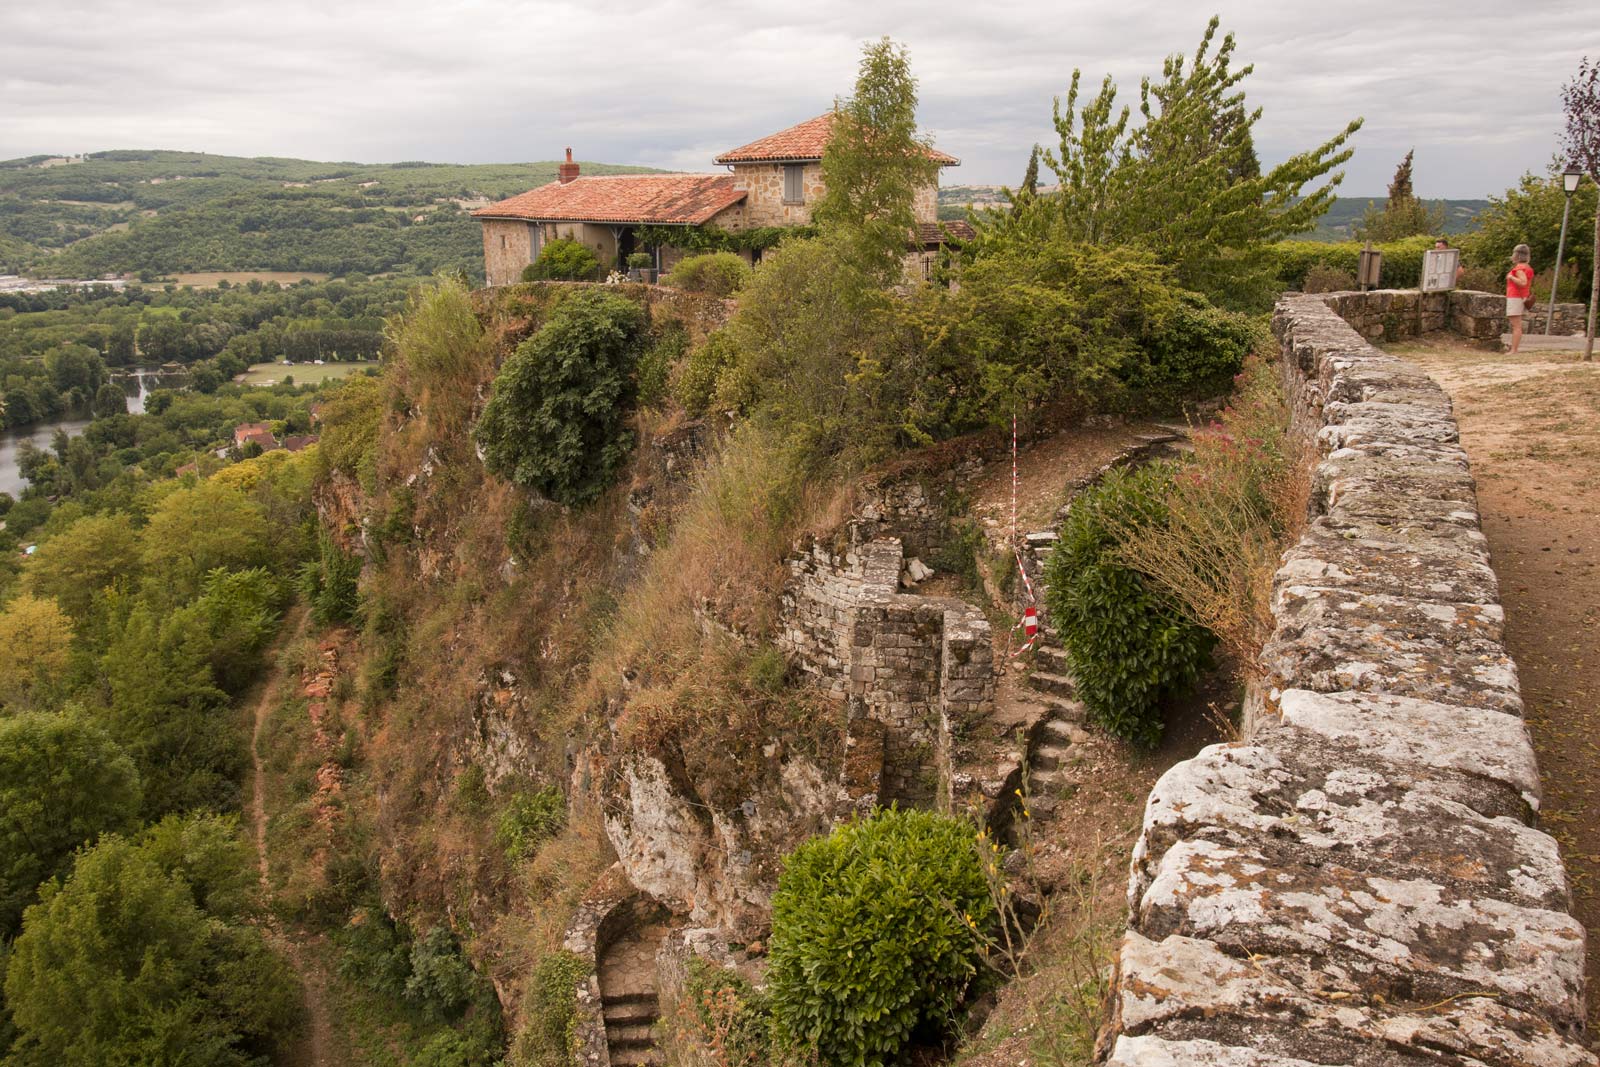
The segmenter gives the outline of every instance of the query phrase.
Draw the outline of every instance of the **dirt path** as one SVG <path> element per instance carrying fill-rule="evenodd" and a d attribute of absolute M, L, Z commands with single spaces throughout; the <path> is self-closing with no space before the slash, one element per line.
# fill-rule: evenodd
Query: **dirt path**
<path fill-rule="evenodd" d="M 285 674 L 279 658 L 283 648 L 304 634 L 307 621 L 305 610 L 296 606 L 286 619 L 279 636 L 267 654 L 269 665 L 254 711 L 251 750 L 253 764 L 251 814 L 258 855 L 259 882 L 270 900 L 271 871 L 267 840 L 268 815 L 266 806 L 264 764 L 261 751 L 262 731 L 281 697 Z M 294 1067 L 332 1067 L 335 1061 L 327 1052 L 331 1046 L 331 1023 L 326 1006 L 325 978 L 320 968 L 307 965 L 304 946 L 296 942 L 270 912 L 266 924 L 267 937 L 292 965 L 301 981 L 309 1026 L 291 1061 Z"/>
<path fill-rule="evenodd" d="M 1590 1032 L 1600 1032 L 1600 758 L 1600 484 L 1600 365 L 1546 352 L 1507 355 L 1450 347 L 1404 346 L 1393 350 L 1417 361 L 1451 393 L 1478 487 L 1479 504 L 1507 617 L 1506 642 L 1519 667 L 1528 722 L 1539 759 L 1544 790 L 1541 825 L 1559 840 L 1571 879 L 1575 914 L 1587 928 Z"/>

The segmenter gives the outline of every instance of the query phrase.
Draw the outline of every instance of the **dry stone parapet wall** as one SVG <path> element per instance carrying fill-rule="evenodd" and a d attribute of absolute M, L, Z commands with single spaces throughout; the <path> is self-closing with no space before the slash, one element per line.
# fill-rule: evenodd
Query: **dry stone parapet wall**
<path fill-rule="evenodd" d="M 1322 297 L 1292 295 L 1281 300 L 1273 320 L 1297 424 L 1314 443 L 1313 521 L 1277 572 L 1273 604 L 1276 629 L 1265 650 L 1245 742 L 1212 746 L 1166 773 L 1151 793 L 1130 876 L 1130 926 L 1119 951 L 1102 1057 L 1117 1067 L 1290 1065 L 1572 1067 L 1597 1063 L 1584 1046 L 1584 928 L 1571 916 L 1568 883 L 1554 839 L 1536 828 L 1539 781 L 1513 664 L 1503 645 L 1503 614 L 1477 514 L 1473 482 L 1446 394 L 1415 366 L 1370 347 Z"/>

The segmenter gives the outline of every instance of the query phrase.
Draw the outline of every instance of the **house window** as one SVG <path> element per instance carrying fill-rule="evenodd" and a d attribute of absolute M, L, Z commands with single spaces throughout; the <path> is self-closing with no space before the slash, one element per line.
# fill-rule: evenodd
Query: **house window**
<path fill-rule="evenodd" d="M 500 238 L 501 249 L 504 250 L 507 248 L 507 238 L 505 235 L 501 235 Z"/>
<path fill-rule="evenodd" d="M 788 204 L 804 204 L 804 166 L 792 164 L 783 166 L 783 203 Z"/>

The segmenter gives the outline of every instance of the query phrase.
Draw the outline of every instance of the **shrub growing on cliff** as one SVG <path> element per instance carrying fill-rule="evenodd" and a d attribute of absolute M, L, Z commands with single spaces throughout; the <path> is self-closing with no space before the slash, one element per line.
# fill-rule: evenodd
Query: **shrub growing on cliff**
<path fill-rule="evenodd" d="M 543 328 L 521 344 L 500 370 L 475 432 L 489 470 L 517 484 L 535 490 L 561 504 L 576 506 L 591 502 L 611 484 L 632 443 L 624 423 L 634 395 L 633 366 L 645 316 L 635 303 L 596 288 L 575 293 L 556 308 Z"/>
<path fill-rule="evenodd" d="M 522 281 L 555 280 L 592 280 L 599 274 L 600 264 L 594 253 L 584 245 L 576 240 L 562 238 L 550 241 L 544 245 L 536 261 L 525 268 L 522 277 Z"/>
<path fill-rule="evenodd" d="M 664 281 L 671 286 L 721 297 L 728 297 L 741 290 L 752 275 L 751 267 L 739 256 L 730 252 L 718 252 L 687 257 L 677 263 Z"/>
<path fill-rule="evenodd" d="M 1075 499 L 1061 530 L 1060 540 L 1045 569 L 1049 610 L 1068 656 L 1079 693 L 1092 717 L 1113 735 L 1154 748 L 1163 730 L 1162 702 L 1195 684 L 1215 641 L 1170 594 L 1122 561 L 1123 539 L 1128 529 L 1163 528 L 1169 520 L 1164 500 L 1174 474 L 1171 466 L 1154 465 L 1132 472 L 1117 470 Z"/>
<path fill-rule="evenodd" d="M 782 1037 L 816 1049 L 823 1064 L 873 1065 L 894 1062 L 918 1029 L 947 1030 L 955 1020 L 979 965 L 979 951 L 963 917 L 985 929 L 994 911 L 973 845 L 971 826 L 959 820 L 926 812 L 892 810 L 842 825 L 830 835 L 808 841 L 789 857 L 773 898 L 769 993 Z"/>

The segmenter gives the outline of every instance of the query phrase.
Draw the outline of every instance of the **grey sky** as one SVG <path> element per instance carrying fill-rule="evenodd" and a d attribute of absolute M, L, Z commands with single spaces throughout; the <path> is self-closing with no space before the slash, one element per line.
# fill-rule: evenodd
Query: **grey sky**
<path fill-rule="evenodd" d="M 1508 18 L 1506 0 L 1347 0 L 1343 3 L 1146 0 L 947 2 L 943 0 L 641 0 L 463 0 L 454 4 L 363 0 L 0 0 L 0 157 L 138 147 L 360 161 L 504 162 L 554 158 L 569 143 L 579 158 L 705 170 L 716 153 L 820 112 L 852 85 L 861 42 L 886 34 L 908 45 L 921 84 L 921 124 L 964 165 L 945 174 L 945 183 L 1016 182 L 1033 141 L 1053 142 L 1049 106 L 1078 66 L 1092 84 L 1110 72 L 1134 104 L 1140 75 L 1157 72 L 1164 54 L 1192 51 L 1213 9 L 1239 38 L 1239 56 L 1255 64 L 1248 97 L 1266 110 L 1256 136 L 1264 163 L 1320 142 L 1357 114 L 1366 116 L 1342 193 L 1380 196 L 1400 155 L 1415 145 L 1417 190 L 1423 196 L 1475 197 L 1502 191 L 1528 168 L 1542 168 L 1556 149 L 1560 88 L 1584 53 L 1600 57 L 1600 18 L 1591 0 L 1535 0 Z"/>

